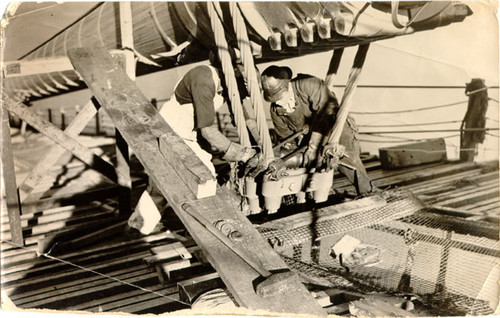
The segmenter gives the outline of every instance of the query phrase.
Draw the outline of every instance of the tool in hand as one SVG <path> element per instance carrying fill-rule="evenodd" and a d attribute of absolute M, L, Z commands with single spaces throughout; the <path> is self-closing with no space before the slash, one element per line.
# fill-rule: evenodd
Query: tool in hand
<path fill-rule="evenodd" d="M 249 265 L 265 279 L 256 285 L 255 292 L 262 297 L 267 297 L 279 294 L 290 287 L 289 285 L 295 276 L 295 274 L 288 270 L 284 272 L 272 273 L 247 255 L 245 251 L 238 246 L 221 232 L 214 227 L 208 220 L 198 213 L 195 210 L 189 203 L 183 203 L 182 209 L 207 229 L 211 233 L 215 236 L 224 244 Z"/>

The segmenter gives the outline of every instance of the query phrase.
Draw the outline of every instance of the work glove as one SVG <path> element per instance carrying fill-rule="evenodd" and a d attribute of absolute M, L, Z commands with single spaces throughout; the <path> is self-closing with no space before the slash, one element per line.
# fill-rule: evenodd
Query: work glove
<path fill-rule="evenodd" d="M 233 162 L 237 162 L 240 161 L 244 163 L 245 163 L 251 158 L 255 156 L 257 152 L 253 149 L 248 147 L 245 147 L 237 143 L 231 142 L 228 149 L 227 150 L 222 158 L 223 159 L 227 161 Z"/>
<path fill-rule="evenodd" d="M 323 152 L 324 164 L 326 171 L 336 168 L 337 165 L 340 159 L 347 155 L 345 153 L 345 147 L 337 142 L 338 143 L 332 143 L 327 145 L 323 147 Z"/>
<path fill-rule="evenodd" d="M 269 180 L 273 181 L 277 181 L 283 178 L 284 177 L 288 176 L 288 174 L 286 170 L 286 166 L 282 159 L 274 159 L 269 165 L 266 174 L 270 175 L 269 176 Z"/>
<path fill-rule="evenodd" d="M 321 134 L 317 132 L 313 132 L 311 135 L 308 146 L 305 152 L 304 151 L 303 162 L 303 166 L 306 167 L 312 167 L 315 165 L 318 155 L 318 151 L 319 145 L 321 142 L 323 138 L 322 134 Z"/>
<path fill-rule="evenodd" d="M 263 154 L 261 153 L 257 153 L 245 163 L 245 166 L 244 175 L 251 178 L 254 178 L 264 171 L 266 170 L 266 161 Z"/>

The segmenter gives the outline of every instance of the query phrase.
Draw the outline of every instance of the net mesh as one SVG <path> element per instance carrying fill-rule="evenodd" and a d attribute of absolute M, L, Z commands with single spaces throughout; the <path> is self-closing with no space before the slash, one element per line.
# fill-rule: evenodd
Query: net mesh
<path fill-rule="evenodd" d="M 283 257 L 289 266 L 317 285 L 397 293 L 413 294 L 437 314 L 446 315 L 485 315 L 492 314 L 498 303 L 497 281 L 499 280 L 499 229 L 496 225 L 484 222 L 473 222 L 445 216 L 433 213 L 407 191 L 392 191 L 381 194 L 388 204 L 331 219 L 322 220 L 288 229 L 277 228 L 264 224 L 258 227 L 261 233 Z M 376 262 L 365 266 L 361 265 L 346 267 L 341 265 L 338 258 L 332 255 L 331 248 L 347 234 L 363 243 L 375 247 L 379 254 Z"/>

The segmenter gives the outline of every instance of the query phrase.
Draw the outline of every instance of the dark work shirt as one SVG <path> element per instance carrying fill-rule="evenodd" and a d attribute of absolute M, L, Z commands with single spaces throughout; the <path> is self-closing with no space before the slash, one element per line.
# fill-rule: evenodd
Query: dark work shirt
<path fill-rule="evenodd" d="M 214 123 L 215 119 L 214 98 L 217 92 L 218 83 L 214 83 L 212 70 L 206 65 L 201 65 L 192 69 L 185 74 L 183 78 L 178 84 L 175 90 L 175 95 L 178 102 L 182 105 L 189 104 L 193 104 L 194 110 L 194 116 L 195 128 L 199 129 L 210 126 Z"/>
<path fill-rule="evenodd" d="M 271 104 L 271 117 L 277 134 L 280 140 L 282 140 L 301 130 L 307 125 L 314 131 L 320 132 L 324 134 L 332 127 L 335 117 L 335 112 L 338 104 L 335 98 L 329 91 L 323 81 L 318 78 L 300 73 L 297 77 L 291 80 L 291 86 L 294 93 L 296 107 L 294 111 L 289 113 L 282 107 L 274 103 Z"/>

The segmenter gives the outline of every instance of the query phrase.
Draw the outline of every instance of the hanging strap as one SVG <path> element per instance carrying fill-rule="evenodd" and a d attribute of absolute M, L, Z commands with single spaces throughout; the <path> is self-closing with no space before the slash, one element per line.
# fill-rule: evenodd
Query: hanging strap
<path fill-rule="evenodd" d="M 393 25 L 397 28 L 401 29 L 409 27 L 420 15 L 429 4 L 431 1 L 426 2 L 421 8 L 414 16 L 414 17 L 409 20 L 409 22 L 404 25 L 400 23 L 398 18 L 399 4 L 400 1 L 391 1 L 391 17 Z M 409 10 L 407 11 L 410 12 Z"/>

